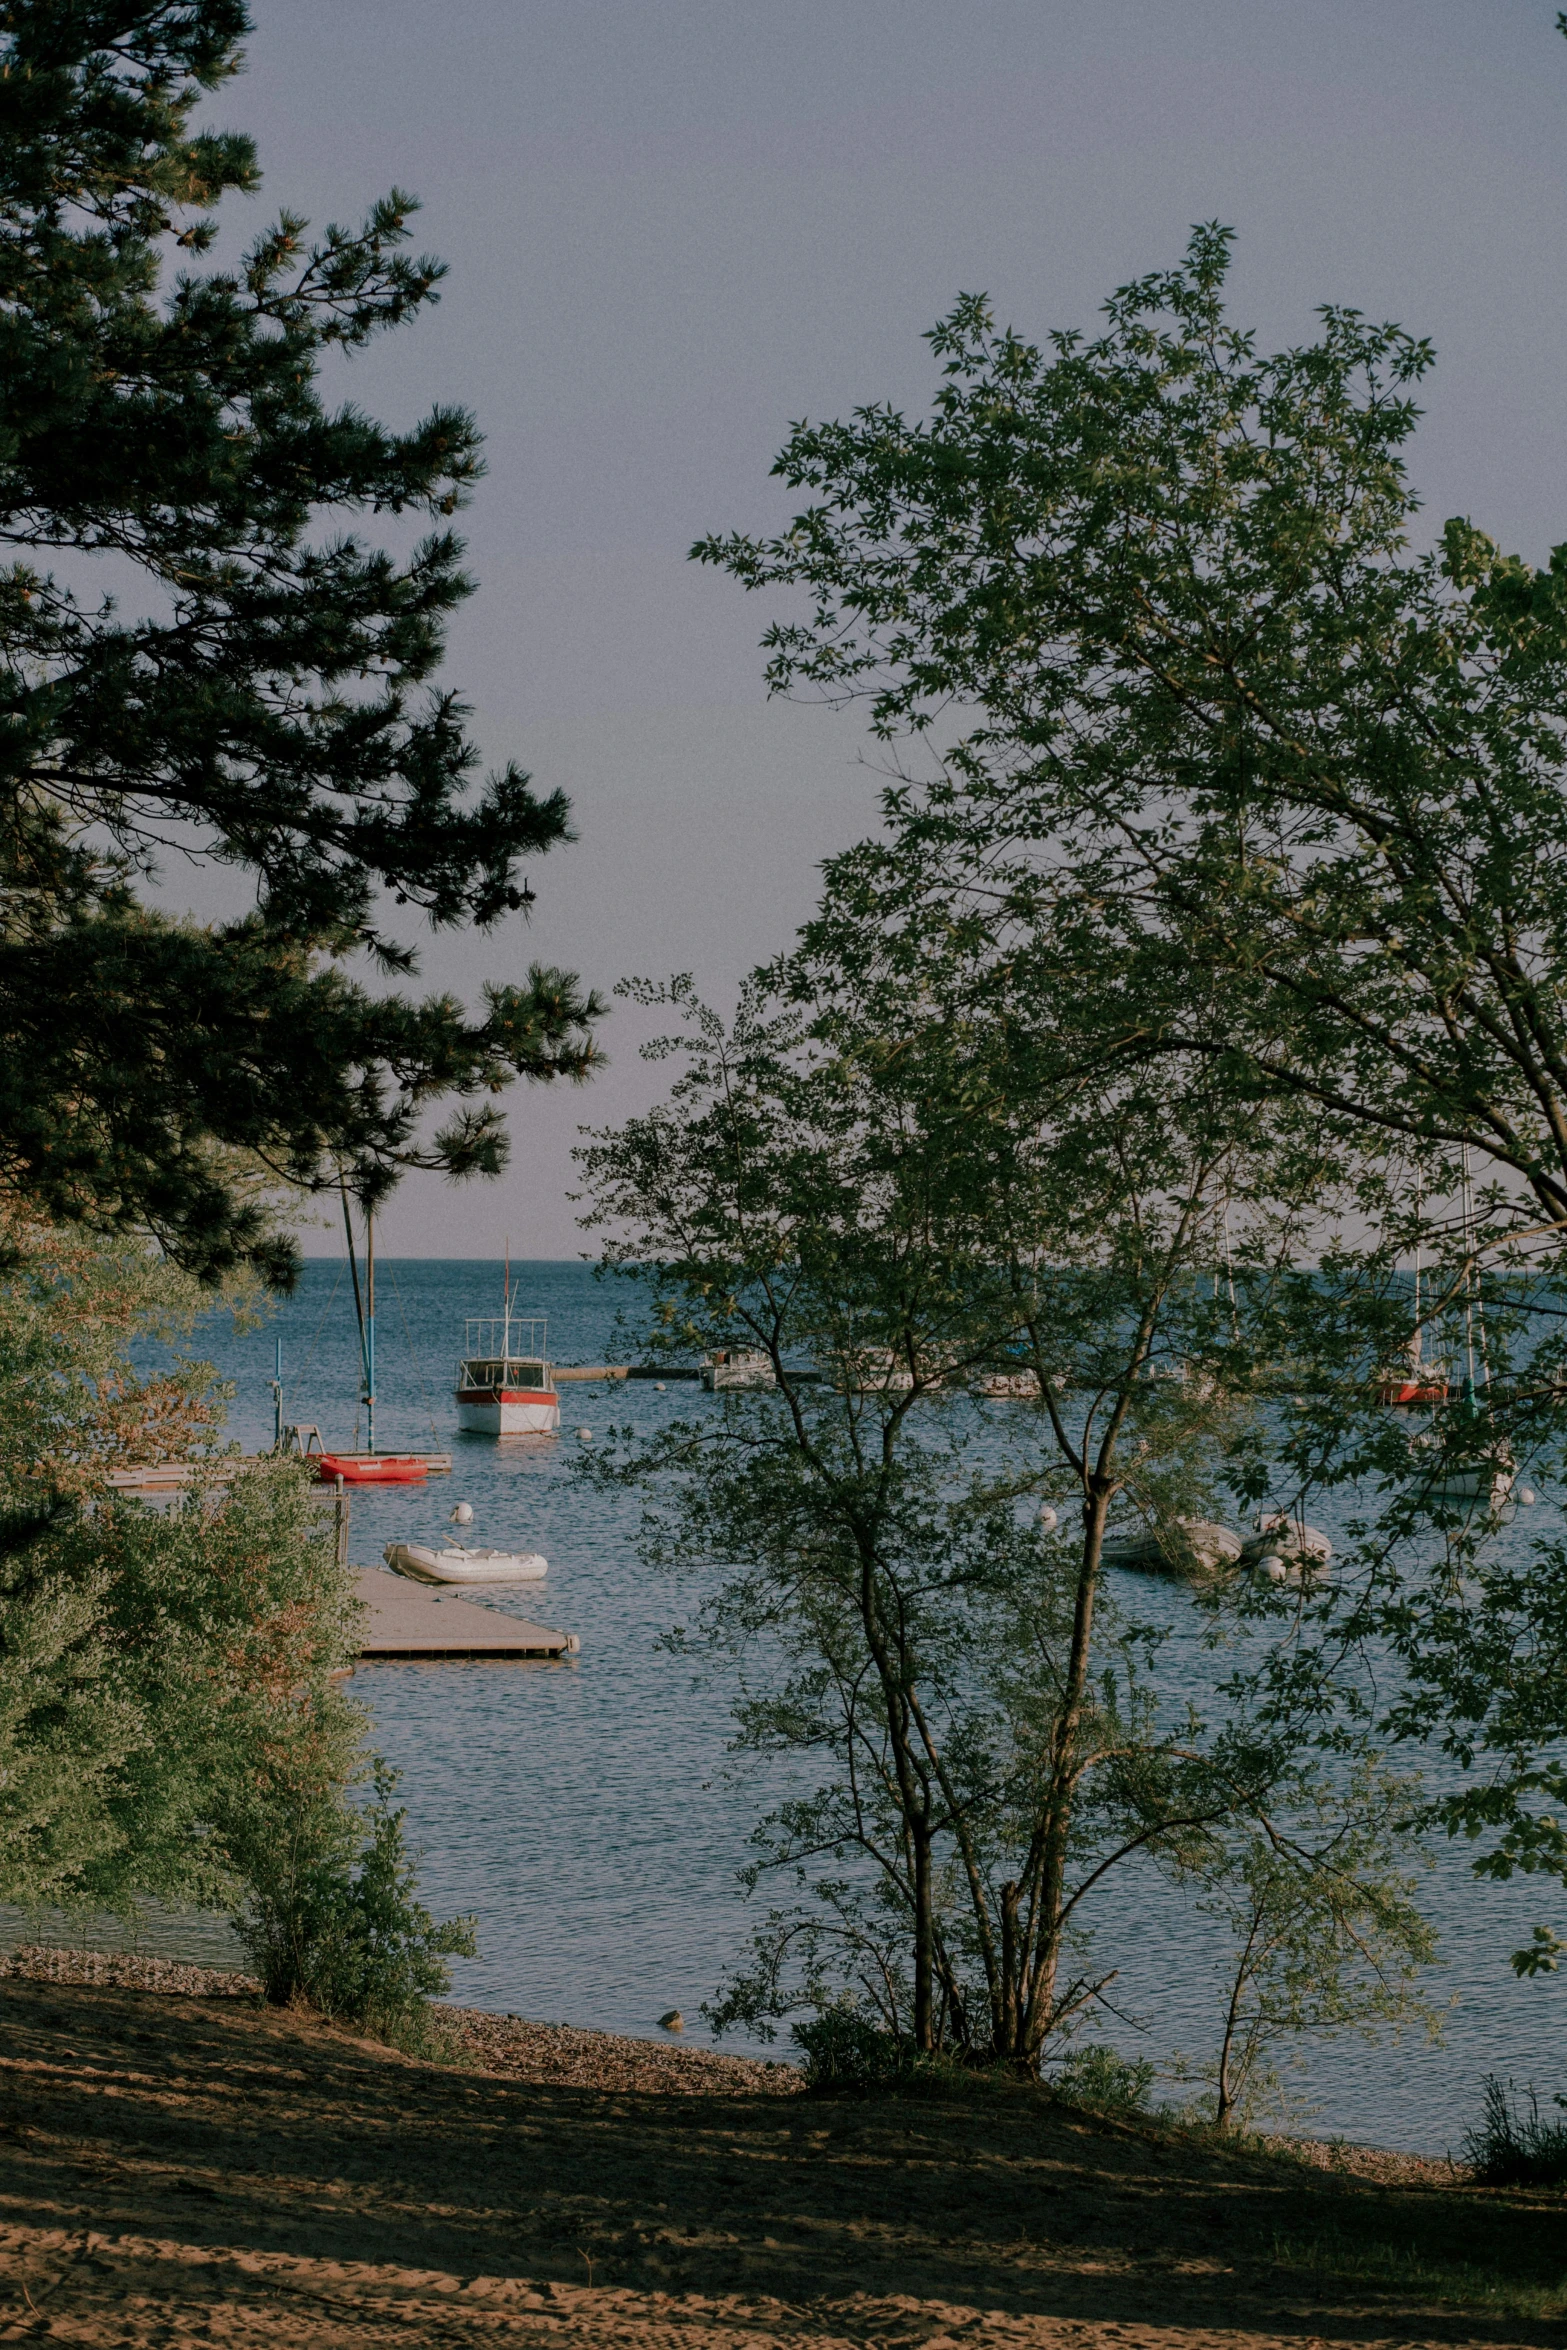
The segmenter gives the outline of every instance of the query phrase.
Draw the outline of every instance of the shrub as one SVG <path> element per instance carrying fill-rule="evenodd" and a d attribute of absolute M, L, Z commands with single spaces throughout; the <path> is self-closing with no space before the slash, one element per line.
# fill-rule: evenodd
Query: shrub
<path fill-rule="evenodd" d="M 865 2092 L 889 2088 L 907 2075 L 911 2066 L 911 2052 L 898 2037 L 862 2011 L 843 2004 L 826 2008 L 810 2021 L 793 2026 L 791 2036 L 803 2053 L 806 2084 L 815 2089 L 844 2089 Z"/>
<path fill-rule="evenodd" d="M 475 1955 L 474 1921 L 467 1916 L 438 1923 L 414 1896 L 415 1872 L 403 1835 L 404 1810 L 391 1808 L 398 1775 L 378 1760 L 373 1771 L 373 1801 L 366 1812 L 353 1811 L 329 1793 L 300 1807 L 287 1834 L 267 1841 L 248 1861 L 249 1893 L 234 1923 L 270 2002 L 305 2002 L 330 2019 L 351 2023 L 399 2044 L 421 2049 L 433 2044 L 426 2002 L 449 1988 L 449 1957 Z"/>
<path fill-rule="evenodd" d="M 1483 2184 L 1530 2186 L 1567 2184 L 1567 2121 L 1541 2121 L 1538 2098 L 1532 2087 L 1525 2092 L 1528 2108 L 1526 2116 L 1516 2100 L 1512 2082 L 1503 2083 L 1495 2075 L 1484 2078 L 1482 2120 L 1464 2137 L 1462 2152 Z M 1553 2103 L 1567 2109 L 1567 2099 L 1556 2097 Z"/>
<path fill-rule="evenodd" d="M 1093 2044 L 1069 2052 L 1050 2082 L 1053 2093 L 1065 2102 L 1107 2113 L 1146 2114 L 1157 2069 L 1150 2060 L 1127 2060 L 1103 2045 Z"/>

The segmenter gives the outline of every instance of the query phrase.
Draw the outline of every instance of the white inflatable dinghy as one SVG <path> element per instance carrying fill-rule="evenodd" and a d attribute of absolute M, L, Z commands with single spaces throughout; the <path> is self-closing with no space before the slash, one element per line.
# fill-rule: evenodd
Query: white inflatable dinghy
<path fill-rule="evenodd" d="M 382 1555 L 392 1571 L 429 1584 L 511 1584 L 541 1580 L 547 1575 L 547 1561 L 541 1555 L 511 1553 L 493 1548 L 470 1547 L 454 1544 L 440 1549 L 400 1542 L 388 1545 Z"/>

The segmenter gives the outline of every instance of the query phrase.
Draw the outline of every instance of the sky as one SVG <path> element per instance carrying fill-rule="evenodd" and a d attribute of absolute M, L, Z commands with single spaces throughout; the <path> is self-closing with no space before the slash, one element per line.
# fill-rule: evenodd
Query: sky
<path fill-rule="evenodd" d="M 533 867 L 534 910 L 486 935 L 419 936 L 423 982 L 468 995 L 538 959 L 571 967 L 606 992 L 624 975 L 688 971 L 720 1007 L 811 911 L 819 862 L 875 827 L 880 774 L 852 715 L 766 700 L 758 645 L 763 603 L 685 558 L 704 531 L 776 527 L 790 509 L 768 468 L 792 421 L 886 400 L 921 412 L 935 380 L 923 334 L 963 292 L 982 291 L 1028 337 L 1092 323 L 1112 287 L 1179 258 L 1192 222 L 1218 218 L 1238 231 L 1233 306 L 1272 347 L 1308 336 L 1323 301 L 1402 321 L 1438 346 L 1411 466 L 1433 524 L 1459 511 L 1536 561 L 1567 532 L 1567 50 L 1548 0 L 661 0 L 256 0 L 248 70 L 208 111 L 259 141 L 264 189 L 227 209 L 247 240 L 278 206 L 349 221 L 394 183 L 423 200 L 415 240 L 451 265 L 439 307 L 352 361 L 345 390 L 390 423 L 407 424 L 437 398 L 478 411 L 490 469 L 463 524 L 481 589 L 454 627 L 446 679 L 464 694 L 487 762 L 513 759 L 572 798 L 579 839 Z M 656 1099 L 669 1074 L 638 1059 L 646 1018 L 619 1004 L 602 1035 L 611 1064 L 590 1087 L 513 1090 L 511 1169 L 492 1184 L 409 1177 L 381 1220 L 379 1247 L 399 1255 L 566 1257 L 591 1249 L 569 1197 L 578 1126 L 610 1126 Z M 199 910 L 217 909 L 207 878 L 170 873 L 164 886 Z M 341 1245 L 325 1225 L 301 1235 L 312 1252 Z"/>

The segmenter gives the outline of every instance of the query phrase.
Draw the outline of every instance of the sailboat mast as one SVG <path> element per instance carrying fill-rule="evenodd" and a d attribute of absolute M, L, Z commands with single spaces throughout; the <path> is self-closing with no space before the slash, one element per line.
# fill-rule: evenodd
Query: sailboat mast
<path fill-rule="evenodd" d="M 365 1349 L 365 1322 L 357 1259 L 352 1231 L 350 1208 L 345 1178 L 340 1169 L 340 1186 L 345 1234 L 352 1284 L 361 1354 L 361 1366 L 362 1400 L 371 1383 Z M 355 1439 L 357 1443 L 357 1418 L 356 1414 Z"/>
<path fill-rule="evenodd" d="M 504 1311 L 502 1360 L 502 1381 L 507 1377 L 505 1366 L 509 1360 L 510 1352 L 509 1342 L 510 1296 L 509 1265 L 509 1234 L 505 1242 L 505 1264 L 503 1297 Z"/>
<path fill-rule="evenodd" d="M 1230 1202 L 1226 1191 L 1223 1203 L 1223 1232 L 1232 1339 L 1238 1344 L 1239 1334 L 1230 1226 Z"/>
<path fill-rule="evenodd" d="M 365 1346 L 368 1428 L 368 1450 L 373 1455 L 376 1450 L 375 1415 L 375 1276 L 373 1213 L 366 1208 L 366 1335 Z"/>
<path fill-rule="evenodd" d="M 1410 1358 L 1417 1383 L 1423 1366 L 1422 1283 L 1423 1186 L 1421 1176 L 1417 1171 L 1415 1182 L 1416 1226 L 1414 1249 L 1414 1316 Z"/>
<path fill-rule="evenodd" d="M 1474 1340 L 1474 1236 L 1469 1144 L 1462 1145 L 1462 1205 L 1465 1258 L 1465 1343 L 1466 1362 L 1465 1399 L 1472 1409 L 1476 1400 Z"/>

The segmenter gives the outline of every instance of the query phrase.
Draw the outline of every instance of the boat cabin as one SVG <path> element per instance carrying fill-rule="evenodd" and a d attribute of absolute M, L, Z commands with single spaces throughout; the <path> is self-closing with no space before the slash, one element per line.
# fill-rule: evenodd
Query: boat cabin
<path fill-rule="evenodd" d="M 543 1317 L 519 1317 L 507 1312 L 503 1317 L 468 1321 L 466 1346 L 457 1370 L 456 1393 L 459 1426 L 468 1433 L 494 1435 L 553 1433 L 559 1427 L 559 1401 L 547 1349 L 547 1325 Z"/>

